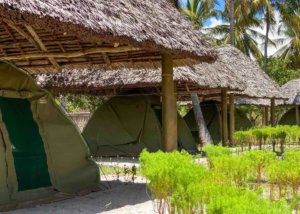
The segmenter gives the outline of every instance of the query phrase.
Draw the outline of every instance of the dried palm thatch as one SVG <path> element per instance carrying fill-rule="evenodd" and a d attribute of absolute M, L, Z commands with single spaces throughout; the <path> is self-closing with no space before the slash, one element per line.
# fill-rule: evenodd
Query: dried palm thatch
<path fill-rule="evenodd" d="M 282 105 L 300 105 L 300 77 L 299 79 L 295 79 L 288 82 L 281 87 L 282 91 L 282 93 L 289 99 Z"/>
<path fill-rule="evenodd" d="M 258 64 L 254 62 L 237 49 L 229 45 L 215 48 L 219 58 L 212 64 L 206 63 L 199 64 L 192 67 L 180 67 L 175 70 L 175 79 L 177 83 L 178 92 L 182 92 L 187 90 L 186 83 L 191 91 L 195 91 L 207 89 L 218 89 L 219 91 L 208 92 L 210 97 L 220 97 L 220 89 L 228 89 L 232 91 L 231 93 L 238 97 L 257 98 L 273 98 L 280 99 L 284 98 L 280 91 L 280 87 L 259 68 Z M 44 74 L 37 77 L 39 83 L 44 87 L 57 93 L 66 92 L 73 93 L 110 94 L 118 94 L 121 89 L 154 88 L 156 92 L 160 91 L 161 74 L 159 68 L 153 69 L 144 69 L 136 70 L 123 68 L 118 70 L 112 71 L 102 72 L 98 70 L 70 71 L 66 71 L 56 74 Z M 114 93 L 107 91 L 108 89 L 113 91 Z M 203 94 L 203 91 L 198 93 Z M 234 91 L 235 88 L 239 90 Z"/>
<path fill-rule="evenodd" d="M 238 97 L 261 98 L 275 98 L 279 99 L 284 97 L 281 92 L 279 85 L 268 76 L 259 66 L 256 62 L 252 60 L 244 54 L 239 50 L 229 45 L 217 47 L 218 58 L 227 64 L 230 70 L 233 71 L 232 75 L 239 76 L 243 80 L 246 86 L 245 90 L 241 92 L 236 92 L 231 93 Z"/>
<path fill-rule="evenodd" d="M 300 77 L 299 79 L 295 79 L 288 82 L 281 87 L 281 91 L 282 95 L 287 99 L 284 100 L 277 100 L 276 103 L 277 106 L 289 106 L 289 105 L 293 106 L 300 105 Z M 244 105 L 249 105 L 266 106 L 271 106 L 270 99 L 250 99 L 242 98 L 236 100 L 237 104 Z"/>
<path fill-rule="evenodd" d="M 161 72 L 159 68 L 152 69 L 146 68 L 137 70 L 131 69 L 123 68 L 121 69 L 108 71 L 90 70 L 65 70 L 62 72 L 54 74 L 44 74 L 34 75 L 39 85 L 49 90 L 53 93 L 92 94 L 98 95 L 113 96 L 123 94 L 129 91 L 132 95 L 135 91 L 140 90 L 136 93 L 153 94 L 160 94 L 161 90 Z M 242 81 L 237 77 L 230 75 L 225 66 L 219 69 L 224 69 L 224 72 L 212 69 L 196 69 L 200 66 L 198 65 L 194 67 L 183 66 L 175 68 L 174 75 L 174 79 L 176 82 L 178 95 L 181 96 L 189 95 L 190 92 L 196 92 L 204 95 L 207 94 L 211 95 L 215 94 L 219 94 L 222 89 L 235 90 L 244 90 L 245 88 Z"/>
<path fill-rule="evenodd" d="M 84 0 L 79 1 L 61 0 L 0 0 L 0 59 L 10 61 L 32 73 L 57 71 L 63 68 L 75 69 L 82 68 L 118 68 L 124 66 L 134 68 L 160 62 L 162 53 L 168 53 L 173 55 L 177 65 L 182 65 L 194 63 L 191 58 L 203 61 L 211 61 L 215 59 L 215 54 L 208 41 L 204 37 L 200 31 L 195 29 L 180 14 L 169 0 L 149 0 L 145 1 L 133 0 L 100 0 L 96 1 Z"/>
<path fill-rule="evenodd" d="M 270 107 L 271 105 L 271 99 L 255 98 L 237 98 L 235 102 L 237 106 L 238 105 L 250 105 L 266 107 Z M 279 101 L 276 102 L 285 102 L 281 100 Z"/>

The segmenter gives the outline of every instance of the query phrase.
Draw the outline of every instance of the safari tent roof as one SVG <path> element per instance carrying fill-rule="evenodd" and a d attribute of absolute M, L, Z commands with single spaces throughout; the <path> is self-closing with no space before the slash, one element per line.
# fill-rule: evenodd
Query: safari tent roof
<path fill-rule="evenodd" d="M 48 92 L 38 87 L 33 79 L 27 74 L 21 70 L 10 64 L 0 61 L 0 175 L 0 212 L 9 209 L 22 207 L 24 202 L 41 201 L 53 201 L 58 192 L 70 194 L 70 196 L 82 191 L 96 187 L 99 181 L 99 170 L 95 163 L 89 159 L 90 154 L 87 146 L 77 129 L 69 119 L 65 116 L 52 97 Z"/>
<path fill-rule="evenodd" d="M 300 105 L 300 77 L 299 79 L 295 79 L 288 82 L 281 87 L 282 91 L 282 93 L 289 99 L 283 104 L 288 105 Z"/>
<path fill-rule="evenodd" d="M 194 62 L 191 58 L 203 61 L 213 61 L 216 56 L 209 43 L 200 31 L 196 29 L 183 17 L 169 0 L 149 0 L 145 1 L 131 0 L 113 0 L 109 1 L 101 0 L 95 1 L 83 0 L 79 1 L 59 0 L 44 1 L 40 0 L 0 0 L 0 59 L 9 61 L 32 73 L 56 71 L 63 68 L 109 68 L 149 66 L 160 62 L 162 53 L 173 54 L 176 65 L 185 65 Z"/>

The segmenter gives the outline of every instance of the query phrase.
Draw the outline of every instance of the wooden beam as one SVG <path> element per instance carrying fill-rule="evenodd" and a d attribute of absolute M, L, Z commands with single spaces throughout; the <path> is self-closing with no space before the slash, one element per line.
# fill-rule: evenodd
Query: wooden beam
<path fill-rule="evenodd" d="M 270 107 L 266 106 L 264 108 L 264 124 L 262 125 L 267 126 L 269 125 L 269 108 Z"/>
<path fill-rule="evenodd" d="M 23 30 L 19 27 L 17 26 L 12 22 L 10 20 L 4 19 L 3 21 L 11 28 L 17 32 L 27 40 L 34 46 L 37 48 L 38 48 L 38 45 L 33 38 L 29 35 Z"/>
<path fill-rule="evenodd" d="M 105 61 L 107 65 L 111 65 L 111 62 L 107 53 L 102 53 L 102 55 L 104 59 L 104 61 Z"/>
<path fill-rule="evenodd" d="M 222 90 L 222 144 L 223 146 L 227 146 L 228 144 L 228 125 L 227 112 L 228 114 L 227 107 L 227 90 Z"/>
<path fill-rule="evenodd" d="M 275 122 L 275 100 L 273 97 L 271 100 L 271 115 L 270 122 L 272 127 L 274 127 L 276 125 Z"/>
<path fill-rule="evenodd" d="M 40 39 L 38 35 L 35 31 L 30 25 L 26 24 L 24 25 L 33 38 L 35 42 L 39 45 L 40 49 L 44 52 L 47 52 L 48 51 L 47 47 L 43 44 L 42 40 Z M 52 65 L 57 69 L 59 69 L 60 66 L 59 65 L 56 61 L 54 57 L 50 57 L 48 58 Z"/>
<path fill-rule="evenodd" d="M 162 128 L 162 150 L 166 152 L 171 152 L 177 150 L 177 109 L 174 91 L 173 68 L 173 59 L 171 55 L 165 54 L 162 57 Z"/>
<path fill-rule="evenodd" d="M 229 130 L 229 140 L 230 146 L 233 146 L 234 144 L 234 140 L 235 124 L 235 100 L 234 95 L 230 95 L 229 98 L 229 105 L 230 105 L 229 109 L 230 113 Z"/>
<path fill-rule="evenodd" d="M 70 52 L 60 53 L 42 53 L 24 54 L 12 56 L 6 56 L 0 57 L 0 59 L 9 61 L 10 60 L 19 60 L 26 59 L 45 58 L 72 58 L 79 57 L 90 54 L 105 53 L 115 53 L 131 51 L 137 51 L 141 49 L 129 46 L 122 46 L 115 48 L 99 47 L 87 49 L 83 51 Z"/>

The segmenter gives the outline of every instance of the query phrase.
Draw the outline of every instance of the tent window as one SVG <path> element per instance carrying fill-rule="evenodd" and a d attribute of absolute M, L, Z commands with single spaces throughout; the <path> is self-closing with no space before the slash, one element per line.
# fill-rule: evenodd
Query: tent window
<path fill-rule="evenodd" d="M 46 154 L 44 148 L 43 142 L 39 133 L 38 127 L 35 121 L 34 121 L 30 106 L 30 102 L 25 99 L 8 98 L 0 97 L 0 109 L 2 114 L 2 118 L 8 132 L 13 154 L 18 184 L 19 191 L 51 186 L 47 163 Z"/>

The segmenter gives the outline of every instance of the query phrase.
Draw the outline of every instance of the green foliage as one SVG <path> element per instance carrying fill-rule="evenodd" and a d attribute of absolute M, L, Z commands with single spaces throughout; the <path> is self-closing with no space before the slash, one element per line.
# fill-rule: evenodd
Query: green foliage
<path fill-rule="evenodd" d="M 223 156 L 228 156 L 232 154 L 232 150 L 228 148 L 220 146 L 215 146 L 210 144 L 206 144 L 208 145 L 205 145 L 203 149 L 205 152 L 207 157 L 209 158 Z"/>
<path fill-rule="evenodd" d="M 259 145 L 259 148 L 262 149 L 261 143 L 267 144 L 266 143 L 272 144 L 275 142 L 275 143 L 279 143 L 281 147 L 281 152 L 283 152 L 283 146 L 288 143 L 288 144 L 292 144 L 296 145 L 299 144 L 300 134 L 300 127 L 298 126 L 289 126 L 285 125 L 283 126 L 270 127 L 258 128 L 252 128 L 246 131 L 239 131 L 235 132 L 234 137 L 236 146 L 237 145 L 242 145 L 245 143 L 250 143 L 255 145 Z"/>
<path fill-rule="evenodd" d="M 181 153 L 177 152 L 171 153 L 165 153 L 161 152 L 153 153 L 148 153 L 147 151 L 143 151 L 140 156 L 140 158 L 142 173 L 149 181 L 148 185 L 152 192 L 152 196 L 160 201 L 158 209 L 161 214 L 166 207 L 161 205 L 166 203 L 169 210 L 175 207 L 180 210 L 185 211 L 197 205 L 190 204 L 190 201 L 195 201 L 186 191 L 194 181 L 199 181 L 205 177 L 207 170 L 204 166 L 199 165 L 194 162 L 192 157 L 187 153 Z"/>
<path fill-rule="evenodd" d="M 66 95 L 64 96 L 60 96 L 56 97 L 56 101 L 58 104 L 59 105 L 64 106 L 65 110 L 68 112 L 81 112 L 85 111 L 94 112 L 98 106 L 102 104 L 105 100 L 105 98 L 101 97 L 92 96 L 84 95 Z"/>
<path fill-rule="evenodd" d="M 262 180 L 262 176 L 265 169 L 268 165 L 274 161 L 275 161 L 276 155 L 276 154 L 272 152 L 268 152 L 259 150 L 251 150 L 253 151 L 248 151 L 243 154 L 243 157 L 249 161 L 251 166 L 254 170 L 257 184 L 259 186 Z"/>
<path fill-rule="evenodd" d="M 282 85 L 293 79 L 300 78 L 300 69 L 293 70 L 288 68 L 290 62 L 291 61 L 282 59 L 276 58 L 272 58 L 268 61 L 267 70 L 267 74 L 280 85 Z"/>
<path fill-rule="evenodd" d="M 291 209 L 284 200 L 275 201 L 273 202 L 262 197 L 262 192 L 247 189 L 246 182 L 248 175 L 253 163 L 257 166 L 261 164 L 265 167 L 275 157 L 269 153 L 258 153 L 250 152 L 240 156 L 234 156 L 229 153 L 227 149 L 223 150 L 217 146 L 209 146 L 207 148 L 210 154 L 210 158 L 213 163 L 212 167 L 209 169 L 194 162 L 193 157 L 185 153 L 182 154 L 178 152 L 170 153 L 165 153 L 159 152 L 151 154 L 144 150 L 140 157 L 142 174 L 149 180 L 148 186 L 151 190 L 153 198 L 156 203 L 158 213 L 186 213 L 229 214 L 233 213 L 242 214 L 246 213 L 257 214 L 279 214 L 292 213 Z M 292 205 L 296 208 L 296 198 Z"/>

